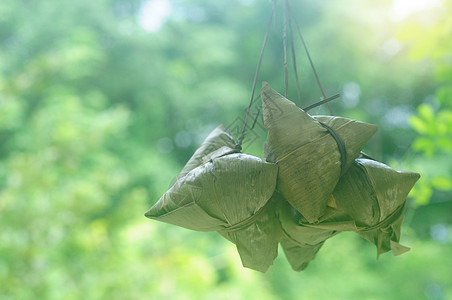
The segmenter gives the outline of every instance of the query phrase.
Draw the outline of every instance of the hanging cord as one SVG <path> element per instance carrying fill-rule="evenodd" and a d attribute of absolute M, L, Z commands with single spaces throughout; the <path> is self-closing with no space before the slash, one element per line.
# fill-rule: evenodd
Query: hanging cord
<path fill-rule="evenodd" d="M 286 4 L 287 4 L 286 0 L 283 0 L 283 44 L 284 64 L 285 84 L 285 97 L 288 98 L 288 71 L 287 52 L 287 41 L 286 37 L 287 33 L 287 23 Z"/>
<path fill-rule="evenodd" d="M 295 17 L 295 23 L 297 30 L 299 36 L 301 40 L 306 53 L 309 61 L 313 70 L 315 77 L 323 96 L 323 99 L 327 99 L 326 94 L 321 83 L 317 72 L 313 62 L 306 44 L 302 34 L 301 31 L 300 27 L 296 19 Z M 332 116 L 333 114 L 332 110 L 329 104 L 327 102 L 327 106 L 329 111 Z M 289 10 L 293 17 L 293 12 L 291 8 L 290 9 L 290 5 L 287 1 L 287 5 Z M 286 1 L 288 0 L 283 0 Z"/>
<path fill-rule="evenodd" d="M 251 108 L 253 103 L 254 97 L 257 81 L 258 76 L 261 65 L 264 52 L 267 43 L 271 25 L 272 23 L 273 15 L 277 13 L 275 12 L 277 11 L 273 10 L 272 11 L 269 18 L 267 28 L 265 35 L 263 44 L 256 69 L 253 83 L 251 95 L 249 105 L 246 112 L 244 123 L 242 129 L 241 134 L 236 145 L 237 150 L 241 150 L 241 147 L 245 134 L 246 127 L 250 111 Z"/>
<path fill-rule="evenodd" d="M 259 107 L 254 118 L 253 124 L 251 126 L 248 130 L 246 130 L 244 135 L 246 136 L 247 134 L 253 130 L 257 122 L 258 118 L 260 114 L 260 110 Z M 242 149 L 237 149 L 236 147 L 236 150 L 240 150 Z"/>
<path fill-rule="evenodd" d="M 292 25 L 292 21 L 290 15 L 291 14 L 288 14 L 289 24 L 289 28 L 291 44 L 291 49 L 293 65 L 296 82 L 298 100 L 298 104 L 301 108 L 301 91 L 298 74 L 296 59 L 296 56 L 294 42 L 294 38 Z M 288 7 L 285 12 L 286 14 L 288 11 Z"/>
<path fill-rule="evenodd" d="M 296 57 L 295 53 L 292 22 L 293 12 L 288 0 L 283 0 L 283 37 L 284 59 L 285 85 L 285 96 L 288 97 L 288 73 L 287 50 L 287 23 L 289 23 L 289 27 L 291 40 L 291 48 L 293 64 L 296 81 L 299 102 L 301 102 L 301 93 L 296 62 Z M 250 130 L 246 130 L 251 108 L 253 104 L 255 92 L 258 76 L 262 62 L 263 56 L 267 42 L 273 18 L 274 18 L 275 31 L 277 30 L 276 13 L 276 0 L 273 0 L 272 11 L 269 18 L 265 35 L 254 77 L 250 101 L 246 113 L 241 133 L 236 144 L 236 148 L 239 152 L 242 148 L 242 144 L 246 134 L 253 129 L 256 123 L 259 113 L 257 113 L 252 126 Z M 303 109 L 306 111 L 323 104 L 327 105 L 330 115 L 334 115 L 328 102 L 337 98 L 341 95 L 339 94 L 327 97 L 322 85 L 316 69 L 305 41 L 301 32 L 300 27 L 295 17 L 295 24 L 297 31 L 306 53 L 317 82 L 323 96 L 322 100 L 311 105 Z"/>
<path fill-rule="evenodd" d="M 302 109 L 305 111 L 308 111 L 323 104 L 325 104 L 331 101 L 340 97 L 340 94 L 336 94 L 334 95 L 329 97 L 313 104 L 308 106 Z"/>
<path fill-rule="evenodd" d="M 260 114 L 260 109 L 258 109 L 258 110 L 255 117 L 254 121 L 251 127 L 246 133 L 248 133 L 248 132 L 253 130 L 257 122 L 258 118 Z"/>

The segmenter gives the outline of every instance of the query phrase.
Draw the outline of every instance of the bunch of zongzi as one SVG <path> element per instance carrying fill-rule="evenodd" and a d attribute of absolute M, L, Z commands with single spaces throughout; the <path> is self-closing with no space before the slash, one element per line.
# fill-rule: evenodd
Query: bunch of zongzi
<path fill-rule="evenodd" d="M 215 129 L 206 139 L 187 163 L 174 184 L 145 215 L 150 218 L 198 231 L 216 231 L 235 244 L 244 266 L 264 272 L 268 269 L 277 255 L 279 242 L 294 270 L 303 270 L 314 257 L 327 239 L 343 231 L 354 231 L 376 245 L 378 255 L 391 250 L 396 256 L 409 249 L 399 244 L 401 226 L 406 206 L 406 197 L 419 177 L 417 173 L 394 170 L 384 164 L 360 157 L 361 151 L 378 128 L 374 125 L 341 117 L 325 116 L 311 116 L 264 83 L 261 94 L 263 110 L 264 124 L 268 131 L 268 137 L 265 146 L 265 160 L 240 152 L 231 134 L 222 125 Z"/>

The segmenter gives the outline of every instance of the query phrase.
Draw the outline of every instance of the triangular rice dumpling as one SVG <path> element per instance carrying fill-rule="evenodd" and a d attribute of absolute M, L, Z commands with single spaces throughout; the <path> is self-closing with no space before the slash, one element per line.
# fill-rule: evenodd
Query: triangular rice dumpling
<path fill-rule="evenodd" d="M 293 206 L 311 223 L 318 222 L 320 218 L 326 211 L 329 199 L 340 177 L 353 162 L 367 142 L 378 128 L 374 125 L 339 117 L 329 117 L 321 116 L 314 118 L 298 107 L 292 102 L 270 88 L 268 84 L 264 82 L 261 94 L 263 109 L 264 124 L 268 131 L 268 136 L 265 151 L 266 161 L 275 162 L 279 165 L 278 182 L 278 188 L 289 203 Z"/>
<path fill-rule="evenodd" d="M 287 203 L 283 205 L 280 214 L 280 219 L 283 231 L 283 237 L 280 243 L 293 269 L 299 271 L 304 269 L 313 258 L 323 244 L 325 240 L 343 231 L 355 231 L 372 243 L 376 244 L 378 256 L 383 253 L 392 250 L 394 255 L 399 255 L 410 249 L 399 244 L 401 226 L 403 221 L 407 195 L 419 177 L 417 173 L 406 171 L 397 171 L 379 162 L 367 159 L 356 159 L 354 163 L 340 180 L 330 199 L 328 213 L 316 224 L 310 224 Z"/>
<path fill-rule="evenodd" d="M 271 198 L 275 189 L 278 166 L 253 156 L 236 152 L 231 147 L 232 137 L 221 127 L 215 130 L 204 142 L 184 169 L 188 171 L 184 176 L 180 176 L 175 183 L 146 214 L 147 217 L 197 231 L 217 231 L 235 244 L 245 267 L 265 272 L 272 263 L 277 254 L 277 249 L 281 234 L 280 224 L 276 212 L 278 203 Z"/>
<path fill-rule="evenodd" d="M 300 226 L 299 222 L 302 217 L 300 213 L 287 202 L 281 205 L 280 220 L 283 232 L 283 235 L 281 239 L 281 245 L 290 264 L 295 271 L 302 271 L 307 267 L 310 261 L 314 259 L 317 253 L 327 239 L 339 233 L 336 229 L 329 229 L 315 228 L 304 226 Z"/>
<path fill-rule="evenodd" d="M 373 160 L 365 159 L 356 159 L 354 164 L 349 170 L 341 179 L 333 193 L 334 198 L 338 208 L 337 212 L 329 221 L 348 219 L 354 221 L 356 225 L 358 234 L 377 246 L 377 255 L 393 250 L 392 251 L 394 255 L 398 255 L 410 250 L 399 244 L 401 226 L 403 222 L 406 205 L 406 199 L 408 194 L 420 176 L 418 173 L 407 171 L 397 171 L 382 163 Z"/>

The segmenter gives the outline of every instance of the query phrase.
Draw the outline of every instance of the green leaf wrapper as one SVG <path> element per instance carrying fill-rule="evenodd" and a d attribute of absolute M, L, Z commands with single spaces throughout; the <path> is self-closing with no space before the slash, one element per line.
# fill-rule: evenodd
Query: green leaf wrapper
<path fill-rule="evenodd" d="M 278 202 L 271 200 L 276 185 L 277 165 L 247 154 L 237 153 L 231 146 L 233 142 L 232 136 L 219 126 L 204 142 L 183 170 L 185 176 L 180 176 L 175 183 L 146 214 L 147 217 L 197 231 L 217 231 L 235 244 L 245 267 L 265 272 L 272 263 L 277 254 L 277 249 L 281 234 L 281 230 L 278 218 L 276 214 Z"/>
<path fill-rule="evenodd" d="M 293 268 L 298 271 L 304 269 L 320 248 L 325 240 L 342 231 L 355 231 L 377 247 L 377 257 L 381 254 L 392 250 L 394 255 L 399 255 L 410 249 L 399 244 L 401 227 L 403 222 L 406 205 L 406 198 L 409 192 L 419 178 L 419 174 L 407 171 L 397 171 L 379 162 L 367 159 L 356 159 L 354 163 L 340 180 L 335 189 L 329 202 L 328 213 L 316 224 L 310 223 L 301 216 L 296 214 L 288 204 L 283 205 L 280 217 L 284 235 L 281 242 L 286 255 Z"/>
<path fill-rule="evenodd" d="M 314 118 L 299 108 L 295 104 L 272 89 L 264 82 L 261 94 L 263 110 L 264 124 L 268 131 L 268 136 L 265 149 L 265 156 L 267 161 L 274 162 L 279 165 L 278 182 L 278 188 L 289 203 L 293 206 L 311 223 L 317 222 L 325 213 L 328 205 L 328 201 L 341 175 L 353 162 L 367 142 L 378 128 L 374 125 L 339 117 L 329 117 L 321 116 Z M 345 146 L 345 153 L 341 153 L 338 147 L 338 143 L 325 127 L 325 125 L 333 131 Z M 341 156 L 346 157 L 345 165 L 341 167 Z"/>

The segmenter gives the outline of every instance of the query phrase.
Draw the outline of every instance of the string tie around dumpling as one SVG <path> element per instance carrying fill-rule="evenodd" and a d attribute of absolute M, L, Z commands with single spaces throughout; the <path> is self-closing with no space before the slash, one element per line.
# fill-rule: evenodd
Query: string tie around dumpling
<path fill-rule="evenodd" d="M 361 232 L 371 231 L 381 229 L 383 229 L 389 226 L 396 221 L 405 210 L 406 206 L 406 202 L 398 208 L 390 215 L 386 218 L 380 222 L 372 226 L 366 227 L 358 227 L 357 230 Z"/>
<path fill-rule="evenodd" d="M 321 241 L 317 243 L 313 244 L 308 243 L 304 243 L 294 238 L 283 228 L 282 233 L 283 236 L 289 240 L 290 240 L 290 242 L 300 247 L 310 247 L 321 246 L 324 242 L 325 241 Z M 335 231 L 334 233 L 336 233 Z"/>
<path fill-rule="evenodd" d="M 324 123 L 319 121 L 320 125 L 326 129 L 328 130 L 329 134 L 333 137 L 337 144 L 339 152 L 340 152 L 341 172 L 340 174 L 341 176 L 346 172 L 346 168 L 345 168 L 347 160 L 347 153 L 344 141 L 343 141 L 337 133 L 330 127 Z"/>
<path fill-rule="evenodd" d="M 226 233 L 228 233 L 238 231 L 246 228 L 256 222 L 257 218 L 265 212 L 268 208 L 270 206 L 276 201 L 272 197 L 269 201 L 254 214 L 248 218 L 245 219 L 238 223 L 218 231 L 220 231 Z"/>
<path fill-rule="evenodd" d="M 385 228 L 392 224 L 394 221 L 400 217 L 400 214 L 404 212 L 406 207 L 406 202 L 404 204 L 398 207 L 393 213 L 383 220 L 374 225 L 370 226 L 364 227 L 357 226 L 354 222 L 350 221 L 341 222 L 337 222 L 337 224 L 341 223 L 343 226 L 340 231 L 349 231 L 366 232 Z M 316 224 L 300 221 L 298 222 L 299 226 L 310 227 L 308 228 L 325 229 L 330 229 L 332 222 L 326 223 L 321 222 Z M 283 229 L 283 234 L 285 233 Z"/>
<path fill-rule="evenodd" d="M 341 169 L 340 175 L 342 176 L 346 171 L 347 153 L 344 141 L 341 138 L 336 132 L 334 129 L 322 122 L 318 121 L 322 127 L 324 127 L 333 138 L 337 144 L 340 155 Z M 276 161 L 279 162 L 290 156 L 290 155 L 304 147 L 306 145 L 304 145 L 300 147 L 287 154 L 278 160 Z M 344 124 L 347 125 L 348 123 Z"/>

